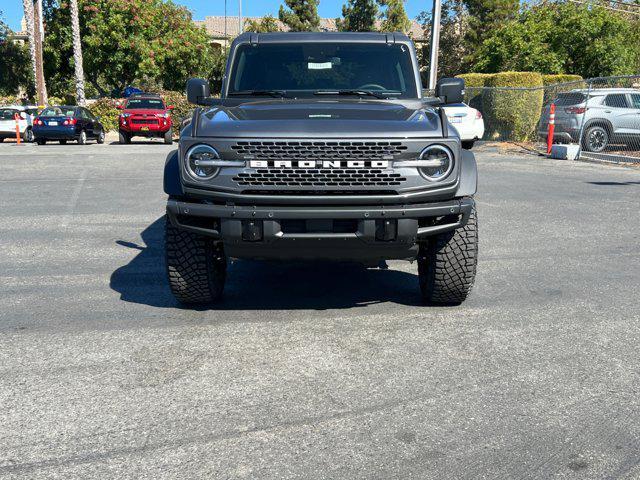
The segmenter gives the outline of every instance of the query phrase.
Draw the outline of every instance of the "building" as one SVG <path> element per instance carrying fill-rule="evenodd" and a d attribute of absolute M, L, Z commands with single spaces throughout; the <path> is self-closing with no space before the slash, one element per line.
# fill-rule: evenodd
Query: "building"
<path fill-rule="evenodd" d="M 194 20 L 195 25 L 203 26 L 212 39 L 212 43 L 220 46 L 220 48 L 227 46 L 239 33 L 239 22 L 237 16 L 227 16 L 225 21 L 225 16 L 208 16 L 203 20 Z M 416 44 L 416 48 L 419 49 L 425 45 L 428 39 L 426 38 L 421 24 L 413 19 L 410 31 L 408 34 Z M 320 31 L 337 31 L 335 18 L 322 18 L 320 21 Z M 287 31 L 288 27 L 276 19 L 282 31 Z M 244 17 L 245 20 L 261 20 L 261 17 Z M 378 21 L 378 25 L 382 22 Z"/>

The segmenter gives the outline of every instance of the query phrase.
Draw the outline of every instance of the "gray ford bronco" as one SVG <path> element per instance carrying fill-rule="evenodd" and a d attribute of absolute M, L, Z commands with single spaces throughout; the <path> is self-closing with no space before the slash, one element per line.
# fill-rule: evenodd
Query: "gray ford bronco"
<path fill-rule="evenodd" d="M 304 33 L 241 34 L 232 44 L 219 99 L 211 97 L 207 81 L 193 78 L 187 84 L 188 101 L 199 106 L 182 130 L 178 150 L 168 157 L 165 167 L 164 188 L 168 196 L 165 244 L 168 280 L 174 296 L 184 304 L 211 303 L 221 299 L 226 275 L 227 258 L 354 261 L 373 267 L 388 259 L 417 260 L 421 293 L 425 304 L 459 304 L 469 295 L 476 273 L 478 241 L 474 196 L 477 185 L 477 169 L 473 153 L 462 149 L 458 135 L 440 106 L 463 101 L 464 83 L 459 79 L 441 79 L 432 98 L 423 96 L 416 53 L 412 42 L 406 35 L 377 33 Z"/>

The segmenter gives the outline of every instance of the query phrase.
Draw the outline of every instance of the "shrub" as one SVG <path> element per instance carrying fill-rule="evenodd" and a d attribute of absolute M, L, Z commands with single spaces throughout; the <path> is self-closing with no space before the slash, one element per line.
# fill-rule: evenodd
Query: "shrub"
<path fill-rule="evenodd" d="M 479 110 L 482 110 L 482 100 L 483 88 L 488 79 L 495 74 L 479 73 L 469 73 L 457 75 L 457 78 L 462 78 L 465 82 L 465 102 L 470 106 Z"/>
<path fill-rule="evenodd" d="M 544 86 L 551 85 L 561 83 L 578 82 L 584 79 L 580 75 L 564 74 L 543 74 L 542 77 Z"/>
<path fill-rule="evenodd" d="M 483 99 L 483 110 L 488 137 L 495 139 L 505 139 L 519 141 L 526 141 L 534 138 L 537 125 L 541 115 L 544 93 L 542 76 L 538 73 L 530 72 L 502 72 L 492 75 L 486 82 L 486 87 L 492 87 L 484 90 Z"/>
<path fill-rule="evenodd" d="M 98 116 L 106 131 L 117 131 L 118 127 L 118 116 L 120 112 L 116 107 L 117 103 L 120 100 L 109 98 L 101 98 L 88 105 L 89 110 L 95 115 Z"/>

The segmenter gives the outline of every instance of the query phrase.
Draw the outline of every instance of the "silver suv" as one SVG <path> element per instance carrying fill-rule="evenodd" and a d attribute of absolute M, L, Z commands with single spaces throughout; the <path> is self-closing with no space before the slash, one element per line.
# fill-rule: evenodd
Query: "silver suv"
<path fill-rule="evenodd" d="M 559 94 L 552 103 L 556 104 L 554 141 L 577 143 L 581 127 L 584 121 L 582 140 L 582 147 L 586 150 L 592 152 L 603 152 L 610 144 L 620 144 L 628 146 L 636 146 L 640 151 L 640 90 L 625 88 L 609 88 L 592 90 L 581 89 Z M 547 137 L 550 104 L 544 108 L 539 126 L 539 135 L 542 139 Z"/>

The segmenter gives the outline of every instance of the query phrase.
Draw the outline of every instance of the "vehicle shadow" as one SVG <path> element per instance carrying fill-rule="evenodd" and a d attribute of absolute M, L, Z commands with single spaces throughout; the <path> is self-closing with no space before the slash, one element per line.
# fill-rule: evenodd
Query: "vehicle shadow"
<path fill-rule="evenodd" d="M 330 262 L 304 262 L 286 263 L 237 260 L 229 265 L 227 282 L 223 301 L 206 309 L 217 310 L 280 310 L 313 309 L 318 310 L 360 307 L 383 302 L 390 302 L 412 306 L 420 304 L 419 287 L 417 275 L 396 270 L 381 268 L 368 269 L 360 265 Z M 110 279 L 110 288 L 119 293 L 123 301 L 163 308 L 182 308 L 172 295 L 166 281 L 163 246 L 164 217 L 160 217 L 141 232 L 144 246 L 122 240 L 115 241 L 118 245 L 140 251 L 131 261 L 113 272 Z"/>

